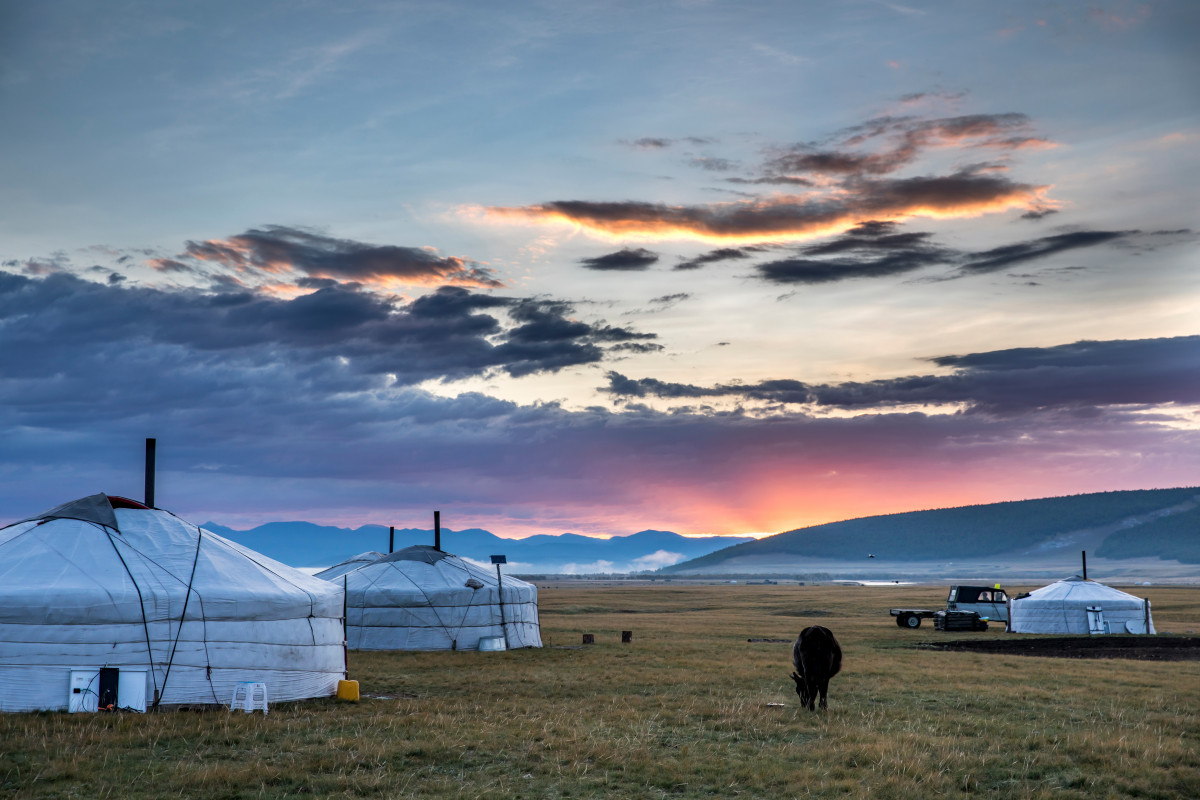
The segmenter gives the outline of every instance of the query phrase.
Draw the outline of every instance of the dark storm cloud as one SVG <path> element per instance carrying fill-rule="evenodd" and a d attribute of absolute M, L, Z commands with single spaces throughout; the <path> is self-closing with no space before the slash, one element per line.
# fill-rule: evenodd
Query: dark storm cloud
<path fill-rule="evenodd" d="M 1043 219 L 1054 214 L 1059 213 L 1058 209 L 1048 208 L 1043 209 L 1033 209 L 1020 215 L 1020 219 L 1035 221 Z"/>
<path fill-rule="evenodd" d="M 465 259 L 439 256 L 427 249 L 389 245 L 374 245 L 351 240 L 334 238 L 300 229 L 270 224 L 222 240 L 188 241 L 185 252 L 174 259 L 155 259 L 151 264 L 163 271 L 176 271 L 203 264 L 216 264 L 242 274 L 260 276 L 285 276 L 297 272 L 309 277 L 367 283 L 396 282 L 419 285 L 454 285 L 484 288 L 502 287 L 491 271 Z"/>
<path fill-rule="evenodd" d="M 1010 414 L 1052 410 L 1093 416 L 1103 407 L 1200 403 L 1200 335 L 1167 339 L 1087 341 L 1047 348 L 1026 348 L 930 358 L 931 363 L 956 370 L 951 375 L 923 375 L 876 381 L 833 384 L 807 384 L 791 380 L 773 380 L 750 384 L 728 383 L 708 387 L 664 382 L 652 378 L 632 379 L 615 372 L 608 372 L 609 385 L 603 391 L 622 397 L 679 399 L 721 397 L 861 410 L 900 405 L 962 404 L 975 413 Z"/>
<path fill-rule="evenodd" d="M 632 249 L 628 248 L 601 256 L 591 258 L 581 259 L 579 263 L 589 269 L 603 271 L 639 271 L 647 269 L 659 260 L 659 256 L 651 251 L 643 248 Z"/>
<path fill-rule="evenodd" d="M 37 415 L 72 406 L 81 397 L 112 396 L 113 412 L 131 413 L 138 408 L 167 408 L 205 402 L 229 390 L 230 382 L 254 385 L 289 374 L 279 385 L 303 383 L 313 392 L 367 391 L 383 385 L 407 385 L 430 379 L 457 379 L 500 371 L 516 376 L 599 362 L 612 345 L 650 341 L 654 336 L 629 329 L 571 319 L 572 305 L 563 302 L 498 298 L 448 286 L 407 303 L 336 282 L 294 299 L 280 299 L 244 290 L 210 293 L 187 289 L 166 290 L 104 285 L 59 273 L 40 280 L 0 272 L 0 374 L 5 376 L 3 400 Z M 155 390 L 147 390 L 137 375 L 154 375 Z M 173 397 L 172 386 L 181 387 L 184 397 Z M 33 395 L 41 398 L 36 404 L 23 403 Z"/>

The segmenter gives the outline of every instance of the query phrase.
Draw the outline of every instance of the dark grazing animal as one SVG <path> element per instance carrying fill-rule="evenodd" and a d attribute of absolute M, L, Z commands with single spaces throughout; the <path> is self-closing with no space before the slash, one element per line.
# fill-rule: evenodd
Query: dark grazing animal
<path fill-rule="evenodd" d="M 827 710 L 828 681 L 840 671 L 842 662 L 842 651 L 832 632 L 823 626 L 811 626 L 802 630 L 793 647 L 793 662 L 796 670 L 791 676 L 795 682 L 801 705 L 813 710 L 819 692 L 819 707 Z"/>

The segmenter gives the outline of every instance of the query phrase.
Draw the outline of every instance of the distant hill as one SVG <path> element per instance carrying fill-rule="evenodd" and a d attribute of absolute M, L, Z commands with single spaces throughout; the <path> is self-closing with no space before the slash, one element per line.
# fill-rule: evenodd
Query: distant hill
<path fill-rule="evenodd" d="M 749 541 L 751 537 L 686 537 L 667 531 L 647 530 L 627 536 L 599 539 L 570 533 L 534 536 L 523 539 L 504 539 L 482 529 L 451 530 L 442 528 L 442 549 L 487 564 L 492 554 L 505 554 L 510 565 L 507 571 L 529 573 L 588 573 L 645 571 L 712 552 L 730 545 Z M 290 565 L 300 567 L 328 567 L 359 553 L 372 550 L 388 552 L 389 528 L 373 525 L 347 529 L 298 521 L 268 523 L 250 530 L 235 530 L 210 521 L 202 527 Z M 415 544 L 433 545 L 433 530 L 406 528 L 395 530 L 395 549 Z"/>
<path fill-rule="evenodd" d="M 809 571 L 913 573 L 938 564 L 944 572 L 969 565 L 993 573 L 1014 566 L 1028 572 L 1042 567 L 1052 572 L 1080 563 L 1080 550 L 1088 551 L 1089 561 L 1114 568 L 1116 561 L 1153 560 L 1200 565 L 1200 487 L 1111 492 L 875 516 L 798 529 L 738 545 L 661 569 L 665 574 L 722 574 Z"/>

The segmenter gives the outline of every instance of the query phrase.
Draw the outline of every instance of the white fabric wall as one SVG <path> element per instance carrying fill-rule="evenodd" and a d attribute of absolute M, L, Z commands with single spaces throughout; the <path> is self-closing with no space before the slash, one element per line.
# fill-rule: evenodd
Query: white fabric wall
<path fill-rule="evenodd" d="M 480 638 L 505 636 L 509 648 L 542 647 L 538 619 L 536 586 L 512 577 L 503 577 L 503 629 L 495 572 L 428 547 L 418 546 L 403 550 L 333 580 L 346 586 L 346 636 L 349 649 L 378 650 L 477 650 Z M 482 584 L 478 589 L 466 585 L 469 580 Z"/>
<path fill-rule="evenodd" d="M 321 581 L 185 522 L 162 510 L 116 509 L 119 533 L 89 522 L 70 519 L 20 523 L 0 531 L 0 711 L 67 709 L 70 669 L 124 667 L 147 670 L 147 698 L 152 702 L 156 688 L 164 705 L 229 702 L 237 681 L 265 681 L 272 702 L 332 695 L 345 670 L 341 587 Z"/>
<path fill-rule="evenodd" d="M 1036 590 L 1027 597 L 1012 600 L 1009 627 L 1012 633 L 1090 634 L 1087 612 L 1088 607 L 1100 607 L 1111 633 L 1142 632 L 1155 633 L 1151 616 L 1148 632 L 1144 630 L 1149 611 L 1143 599 L 1095 582 L 1073 577 Z"/>

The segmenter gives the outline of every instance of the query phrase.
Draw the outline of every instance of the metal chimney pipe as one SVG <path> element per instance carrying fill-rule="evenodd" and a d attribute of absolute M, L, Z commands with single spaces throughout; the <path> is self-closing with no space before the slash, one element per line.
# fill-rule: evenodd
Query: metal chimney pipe
<path fill-rule="evenodd" d="M 434 546 L 436 550 L 441 551 L 441 538 L 440 511 L 434 510 Z"/>
<path fill-rule="evenodd" d="M 390 525 L 389 534 L 389 554 L 394 552 L 394 537 L 395 527 Z"/>
<path fill-rule="evenodd" d="M 1086 551 L 1081 551 L 1082 557 L 1082 578 L 1087 581 L 1087 572 L 1086 555 Z"/>
<path fill-rule="evenodd" d="M 156 450 L 156 438 L 146 438 L 145 473 L 145 490 L 144 494 L 145 500 L 145 505 L 151 508 L 155 508 L 155 472 Z"/>

